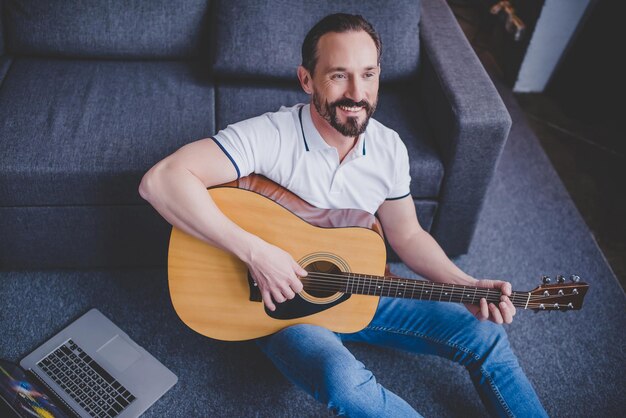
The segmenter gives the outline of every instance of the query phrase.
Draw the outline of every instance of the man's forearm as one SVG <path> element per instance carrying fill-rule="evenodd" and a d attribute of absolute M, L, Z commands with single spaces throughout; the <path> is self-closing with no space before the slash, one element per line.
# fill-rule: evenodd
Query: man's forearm
<path fill-rule="evenodd" d="M 431 281 L 449 283 L 468 285 L 474 284 L 476 280 L 464 272 L 451 261 L 440 246 L 428 232 L 421 230 L 412 234 L 403 242 L 392 245 L 394 249 L 403 262 L 412 270 L 426 279 Z"/>
<path fill-rule="evenodd" d="M 161 166 L 145 176 L 140 187 L 140 192 L 143 198 L 149 201 L 156 210 L 171 224 L 183 231 L 197 238 L 234 254 L 244 261 L 249 258 L 249 243 L 256 238 L 243 230 L 224 215 L 215 204 L 207 192 L 206 188 L 199 179 L 185 169 L 181 168 Z"/>

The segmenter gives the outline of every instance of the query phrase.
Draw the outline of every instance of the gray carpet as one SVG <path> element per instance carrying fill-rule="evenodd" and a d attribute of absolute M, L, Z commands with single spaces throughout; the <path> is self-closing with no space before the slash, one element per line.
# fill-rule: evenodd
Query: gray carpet
<path fill-rule="evenodd" d="M 454 260 L 467 272 L 478 277 L 503 278 L 512 281 L 515 290 L 529 290 L 539 285 L 539 275 L 578 274 L 591 285 L 583 310 L 565 313 L 538 313 L 520 310 L 513 324 L 507 326 L 513 347 L 549 414 L 554 417 L 599 417 L 624 416 L 624 377 L 626 373 L 626 299 L 621 288 L 509 92 L 501 90 L 514 121 L 513 129 L 491 188 L 469 254 Z M 179 383 L 144 414 L 150 417 L 258 416 L 326 416 L 325 409 L 284 379 L 251 343 L 225 343 L 204 338 L 184 326 L 173 311 L 168 295 L 166 272 L 162 270 L 128 270 L 124 271 L 74 271 L 0 272 L 0 357 L 16 361 L 64 326 L 93 306 L 99 309 L 178 375 Z M 375 374 L 380 382 L 406 399 L 426 417 L 477 417 L 487 415 L 464 369 L 441 359 L 404 353 L 362 345 L 349 345 L 354 352 Z M 412 276 L 402 264 L 391 267 L 396 274 Z"/>

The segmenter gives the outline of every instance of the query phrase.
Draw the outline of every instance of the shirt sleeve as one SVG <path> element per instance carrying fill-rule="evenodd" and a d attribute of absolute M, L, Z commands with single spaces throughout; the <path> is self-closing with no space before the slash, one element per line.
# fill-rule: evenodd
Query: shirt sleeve
<path fill-rule="evenodd" d="M 394 168 L 394 182 L 387 196 L 386 200 L 396 200 L 410 195 L 410 181 L 411 183 L 409 160 L 407 148 L 401 139 L 397 135 L 396 140 L 395 153 L 394 159 L 395 163 Z"/>
<path fill-rule="evenodd" d="M 266 167 L 271 167 L 277 155 L 277 142 L 279 131 L 266 114 L 229 125 L 211 137 L 231 161 L 236 169 L 238 177 L 244 177 L 253 172 L 263 174 Z"/>

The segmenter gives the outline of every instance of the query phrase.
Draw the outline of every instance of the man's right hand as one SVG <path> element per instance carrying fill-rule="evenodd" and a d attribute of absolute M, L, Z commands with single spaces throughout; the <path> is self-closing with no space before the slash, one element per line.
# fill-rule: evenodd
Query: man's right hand
<path fill-rule="evenodd" d="M 304 288 L 299 278 L 307 275 L 307 271 L 302 268 L 292 257 L 290 254 L 279 248 L 260 239 L 250 248 L 249 259 L 246 263 L 252 276 L 260 290 L 262 297 L 264 303 L 271 312 L 276 309 L 274 302 L 281 303 L 293 298 Z"/>

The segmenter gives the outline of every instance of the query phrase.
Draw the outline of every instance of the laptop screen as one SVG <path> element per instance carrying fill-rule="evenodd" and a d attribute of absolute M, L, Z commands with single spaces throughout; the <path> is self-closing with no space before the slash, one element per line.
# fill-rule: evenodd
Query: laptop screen
<path fill-rule="evenodd" d="M 48 392 L 35 382 L 18 366 L 12 363 L 0 359 L 0 397 L 5 402 L 7 407 L 11 408 L 13 413 L 20 417 L 63 418 L 69 417 L 54 402 L 48 394 Z"/>

